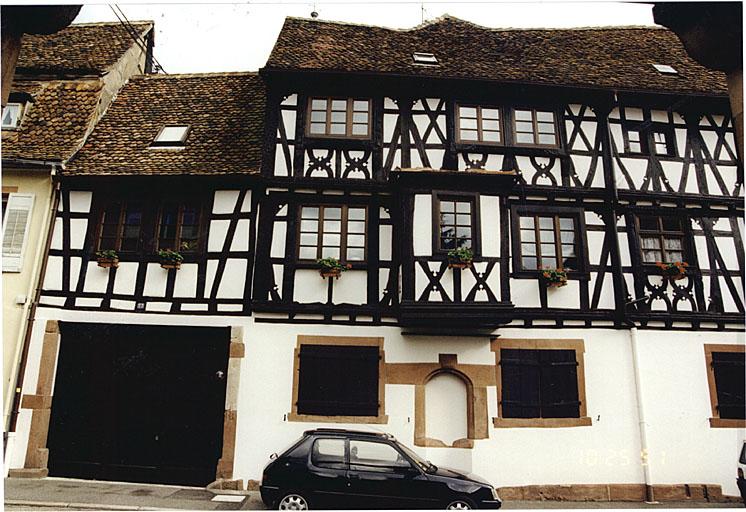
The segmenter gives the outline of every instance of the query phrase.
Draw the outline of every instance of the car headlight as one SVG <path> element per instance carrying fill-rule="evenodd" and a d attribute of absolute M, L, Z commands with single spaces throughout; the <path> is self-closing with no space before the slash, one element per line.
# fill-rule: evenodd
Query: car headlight
<path fill-rule="evenodd" d="M 493 499 L 499 501 L 500 499 L 496 488 L 492 487 L 491 490 Z"/>

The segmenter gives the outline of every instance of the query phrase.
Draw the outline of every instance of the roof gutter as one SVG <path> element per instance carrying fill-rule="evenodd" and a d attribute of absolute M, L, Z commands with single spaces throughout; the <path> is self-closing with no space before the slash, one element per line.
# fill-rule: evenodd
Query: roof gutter
<path fill-rule="evenodd" d="M 12 158 L 2 158 L 2 167 L 18 167 L 37 168 L 46 170 L 46 169 L 51 167 L 53 169 L 64 164 L 60 161 L 38 160 L 34 159 Z"/>

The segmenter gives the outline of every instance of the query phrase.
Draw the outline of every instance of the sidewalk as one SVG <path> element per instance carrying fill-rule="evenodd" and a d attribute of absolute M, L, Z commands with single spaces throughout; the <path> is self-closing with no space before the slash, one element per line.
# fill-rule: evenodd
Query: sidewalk
<path fill-rule="evenodd" d="M 145 484 L 94 481 L 57 478 L 30 479 L 6 478 L 4 484 L 4 500 L 6 509 L 23 510 L 77 509 L 108 510 L 258 510 L 265 509 L 258 492 L 218 490 L 207 490 L 203 488 Z"/>
<path fill-rule="evenodd" d="M 203 488 L 80 480 L 59 478 L 30 479 L 6 478 L 4 488 L 5 509 L 13 511 L 30 510 L 107 510 L 114 511 L 137 510 L 265 510 L 258 492 L 215 490 L 207 490 Z M 740 503 L 668 502 L 657 504 L 650 504 L 634 502 L 603 502 L 511 501 L 504 503 L 503 509 L 640 509 L 723 508 L 744 508 Z"/>

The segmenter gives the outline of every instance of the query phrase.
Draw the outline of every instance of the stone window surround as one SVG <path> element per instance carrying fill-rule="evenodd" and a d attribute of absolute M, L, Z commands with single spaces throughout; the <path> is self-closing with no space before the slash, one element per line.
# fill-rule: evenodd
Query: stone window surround
<path fill-rule="evenodd" d="M 746 346 L 738 344 L 705 344 L 704 347 L 706 371 L 711 408 L 711 416 L 709 419 L 709 424 L 711 428 L 746 428 L 746 420 L 736 419 L 724 419 L 719 417 L 719 413 L 717 407 L 718 402 L 717 395 L 717 390 L 714 373 L 712 366 L 712 352 L 723 352 L 746 353 Z"/>
<path fill-rule="evenodd" d="M 497 387 L 498 411 L 498 417 L 493 418 L 493 427 L 498 428 L 554 428 L 592 426 L 592 420 L 587 414 L 587 409 L 585 387 L 584 360 L 584 341 L 580 339 L 512 339 L 494 338 L 491 343 L 491 349 L 495 354 L 495 380 Z M 577 365 L 578 397 L 580 404 L 580 418 L 503 418 L 501 400 L 502 394 L 502 379 L 500 361 L 500 352 L 502 348 L 511 349 L 540 350 L 556 349 L 575 350 Z"/>

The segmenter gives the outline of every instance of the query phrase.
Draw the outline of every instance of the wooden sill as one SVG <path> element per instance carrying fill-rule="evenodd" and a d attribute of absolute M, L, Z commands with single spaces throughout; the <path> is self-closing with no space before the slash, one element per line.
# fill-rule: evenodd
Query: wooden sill
<path fill-rule="evenodd" d="M 297 414 L 292 412 L 287 415 L 288 421 L 297 422 L 335 423 L 348 423 L 371 424 L 388 424 L 388 415 L 376 416 L 331 416 L 313 415 Z"/>
<path fill-rule="evenodd" d="M 710 426 L 712 428 L 746 428 L 746 419 L 733 419 L 713 418 L 709 418 Z"/>
<path fill-rule="evenodd" d="M 592 426 L 592 421 L 590 417 L 570 418 L 497 418 L 493 417 L 493 426 L 496 428 L 562 428 L 569 427 Z"/>

